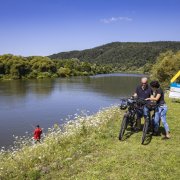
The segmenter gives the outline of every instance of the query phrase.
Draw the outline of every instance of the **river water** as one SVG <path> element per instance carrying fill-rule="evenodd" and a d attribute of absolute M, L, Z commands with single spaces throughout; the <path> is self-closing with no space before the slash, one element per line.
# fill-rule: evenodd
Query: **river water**
<path fill-rule="evenodd" d="M 8 146 L 13 144 L 13 135 L 18 136 L 24 136 L 27 132 L 31 134 L 33 131 L 33 126 L 39 125 L 46 131 L 47 129 L 55 124 L 61 125 L 69 119 L 73 119 L 74 114 L 79 114 L 83 111 L 88 114 L 92 114 L 104 107 L 107 107 L 113 104 L 118 104 L 121 97 L 127 97 L 132 95 L 142 75 L 134 74 L 117 74 L 100 75 L 89 77 L 79 77 L 36 80 L 24 80 L 2 81 L 0 83 L 0 146 Z"/>

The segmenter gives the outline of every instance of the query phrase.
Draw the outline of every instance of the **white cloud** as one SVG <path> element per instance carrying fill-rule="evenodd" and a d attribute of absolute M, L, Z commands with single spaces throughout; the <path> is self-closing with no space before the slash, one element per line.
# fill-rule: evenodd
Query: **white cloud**
<path fill-rule="evenodd" d="M 129 17 L 110 17 L 112 18 L 107 18 L 99 20 L 102 21 L 100 22 L 107 24 L 119 21 L 132 21 L 133 19 Z"/>

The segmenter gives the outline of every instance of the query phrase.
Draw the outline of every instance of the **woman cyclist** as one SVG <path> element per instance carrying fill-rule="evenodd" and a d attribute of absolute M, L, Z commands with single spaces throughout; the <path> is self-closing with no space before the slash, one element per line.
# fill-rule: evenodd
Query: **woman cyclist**
<path fill-rule="evenodd" d="M 156 135 L 158 134 L 159 124 L 159 120 L 161 117 L 161 120 L 165 129 L 166 135 L 165 133 L 165 138 L 168 139 L 170 138 L 169 129 L 169 127 L 166 120 L 167 106 L 164 99 L 164 93 L 158 81 L 152 81 L 150 84 L 150 85 L 152 89 L 152 93 L 151 97 L 146 99 L 147 100 L 156 101 L 157 103 L 157 108 L 155 110 L 154 127 L 154 133 L 152 134 Z"/>

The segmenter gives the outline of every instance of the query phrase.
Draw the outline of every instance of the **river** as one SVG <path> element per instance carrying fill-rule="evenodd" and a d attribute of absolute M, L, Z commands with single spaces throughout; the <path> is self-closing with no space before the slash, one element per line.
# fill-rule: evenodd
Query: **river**
<path fill-rule="evenodd" d="M 26 80 L 0 81 L 0 147 L 12 145 L 13 141 L 13 135 L 18 136 L 22 136 L 28 133 L 33 133 L 33 126 L 39 125 L 46 131 L 47 129 L 55 124 L 61 125 L 70 119 L 73 119 L 74 114 L 81 114 L 82 111 L 88 114 L 92 114 L 104 107 L 107 107 L 113 104 L 118 104 L 121 97 L 127 97 L 132 95 L 142 75 L 136 74 L 125 74 L 115 73 L 117 74 L 97 75 L 98 76 L 84 77 L 60 78 L 56 79 Z"/>

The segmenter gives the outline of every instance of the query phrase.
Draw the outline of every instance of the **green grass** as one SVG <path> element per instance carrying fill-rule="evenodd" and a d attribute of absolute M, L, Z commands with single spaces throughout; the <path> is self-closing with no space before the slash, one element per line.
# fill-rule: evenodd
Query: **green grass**
<path fill-rule="evenodd" d="M 141 140 L 142 132 L 132 134 L 123 141 L 119 141 L 118 137 L 121 120 L 124 112 L 119 110 L 118 107 L 112 107 L 102 111 L 93 116 L 89 117 L 80 118 L 79 123 L 69 123 L 65 129 L 63 134 L 57 126 L 45 138 L 43 143 L 38 145 L 25 147 L 15 153 L 1 153 L 0 158 L 0 179 L 67 179 L 116 179 L 125 179 L 129 180 L 144 179 L 152 180 L 167 179 L 178 180 L 180 176 L 180 109 L 180 103 L 173 103 L 171 100 L 167 99 L 168 109 L 167 119 L 171 132 L 171 139 L 167 140 L 162 140 L 163 136 L 159 137 L 152 137 L 151 141 L 145 143 L 148 145 L 141 145 Z"/>

